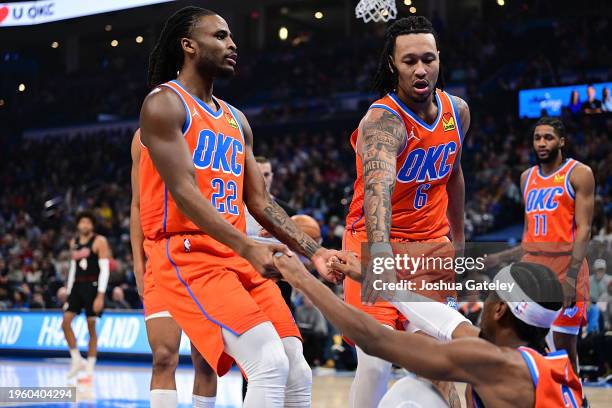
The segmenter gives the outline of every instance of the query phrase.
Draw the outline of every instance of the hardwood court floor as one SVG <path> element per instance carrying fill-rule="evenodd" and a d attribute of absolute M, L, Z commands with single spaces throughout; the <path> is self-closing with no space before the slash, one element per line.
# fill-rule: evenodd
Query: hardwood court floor
<path fill-rule="evenodd" d="M 76 392 L 78 403 L 52 404 L 56 408 L 115 407 L 144 408 L 149 406 L 150 365 L 138 362 L 116 362 L 110 363 L 102 362 L 97 365 L 94 380 L 89 383 L 77 384 Z M 68 386 L 65 375 L 69 367 L 69 359 L 33 359 L 0 358 L 0 387 Z M 346 408 L 348 403 L 348 392 L 352 379 L 352 373 L 337 373 L 332 370 L 315 370 L 313 382 L 313 408 Z M 241 376 L 238 370 L 233 370 L 218 381 L 217 408 L 239 408 L 241 404 Z M 193 382 L 193 369 L 188 366 L 181 366 L 177 371 L 176 377 L 180 408 L 191 407 L 191 390 Z M 587 387 L 586 392 L 594 408 L 612 407 L 612 388 L 599 388 Z M 21 407 L 46 407 L 50 404 L 30 404 Z M 464 386 L 459 386 L 460 395 L 464 390 Z"/>

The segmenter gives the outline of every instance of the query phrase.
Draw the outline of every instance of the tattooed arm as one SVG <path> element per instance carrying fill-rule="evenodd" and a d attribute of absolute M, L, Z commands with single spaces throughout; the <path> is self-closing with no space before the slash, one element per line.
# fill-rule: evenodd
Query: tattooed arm
<path fill-rule="evenodd" d="M 369 243 L 388 243 L 391 225 L 391 197 L 395 186 L 396 174 L 396 159 L 399 151 L 406 141 L 406 132 L 404 124 L 398 117 L 383 109 L 375 108 L 370 109 L 360 124 L 359 133 L 359 138 L 357 142 L 357 153 L 361 156 L 364 187 L 364 204 L 365 224 Z"/>
<path fill-rule="evenodd" d="M 340 274 L 330 271 L 327 267 L 327 261 L 335 252 L 322 247 L 296 225 L 282 208 L 275 201 L 266 190 L 265 183 L 253 154 L 253 134 L 249 124 L 244 114 L 236 109 L 237 116 L 241 124 L 245 140 L 246 149 L 245 166 L 245 176 L 244 201 L 250 213 L 261 226 L 279 240 L 295 251 L 309 258 L 316 267 L 319 274 L 328 280 L 337 283 L 342 279 Z"/>
<path fill-rule="evenodd" d="M 364 188 L 363 208 L 370 255 L 374 257 L 393 257 L 393 253 L 390 243 L 390 238 L 392 207 L 391 200 L 396 180 L 396 162 L 398 153 L 406 141 L 406 132 L 404 123 L 398 117 L 383 109 L 375 108 L 370 109 L 360 124 L 356 150 L 362 161 L 362 169 Z M 388 283 L 396 281 L 395 270 L 385 270 L 382 275 L 376 275 L 370 270 L 366 273 L 362 286 L 362 299 L 368 304 L 373 304 L 382 292 L 375 289 L 377 280 L 382 280 Z M 387 292 L 387 299 L 393 294 Z"/>

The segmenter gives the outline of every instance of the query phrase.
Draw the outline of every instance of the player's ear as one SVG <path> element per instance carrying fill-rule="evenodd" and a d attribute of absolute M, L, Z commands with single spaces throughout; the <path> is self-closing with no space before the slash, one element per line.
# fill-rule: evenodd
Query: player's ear
<path fill-rule="evenodd" d="M 560 140 L 560 146 L 562 149 L 565 145 L 565 137 L 561 137 Z"/>
<path fill-rule="evenodd" d="M 498 300 L 500 301 L 496 301 L 494 306 L 493 307 L 493 316 L 496 321 L 497 321 L 501 320 L 506 313 L 511 313 L 509 309 L 508 310 L 508 305 L 504 301 Z"/>
<path fill-rule="evenodd" d="M 183 51 L 193 55 L 196 51 L 195 50 L 195 46 L 194 41 L 188 38 L 184 37 L 185 38 L 181 38 L 181 47 Z"/>

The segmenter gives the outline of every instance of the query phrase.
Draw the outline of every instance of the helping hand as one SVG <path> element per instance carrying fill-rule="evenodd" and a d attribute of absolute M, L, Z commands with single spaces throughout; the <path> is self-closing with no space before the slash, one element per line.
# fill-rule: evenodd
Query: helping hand
<path fill-rule="evenodd" d="M 282 278 L 294 287 L 299 288 L 299 283 L 305 276 L 310 274 L 297 256 L 286 256 L 284 253 L 278 252 L 273 257 L 273 261 L 275 268 L 279 271 L 282 276 Z"/>
<path fill-rule="evenodd" d="M 330 258 L 330 263 L 329 265 L 332 270 L 342 274 L 358 282 L 362 281 L 363 277 L 361 269 L 361 264 L 359 260 L 354 252 L 346 251 L 338 251 L 335 255 Z"/>
<path fill-rule="evenodd" d="M 252 266 L 263 276 L 270 279 L 279 279 L 281 276 L 276 267 L 273 260 L 273 256 L 276 252 L 280 252 L 292 257 L 293 253 L 283 244 L 269 244 L 259 243 L 249 239 L 249 242 L 240 255 L 252 264 Z"/>
<path fill-rule="evenodd" d="M 339 253 L 339 251 L 331 250 L 321 247 L 315 253 L 312 257 L 311 260 L 320 276 L 326 280 L 333 283 L 338 284 L 342 282 L 344 278 L 344 274 L 341 273 L 336 270 L 331 270 L 328 266 L 330 263 L 330 259 L 335 256 Z"/>

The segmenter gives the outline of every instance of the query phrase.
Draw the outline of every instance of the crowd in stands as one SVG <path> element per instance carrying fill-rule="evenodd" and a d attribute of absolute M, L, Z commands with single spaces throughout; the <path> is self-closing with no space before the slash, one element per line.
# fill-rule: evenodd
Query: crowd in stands
<path fill-rule="evenodd" d="M 130 132 L 85 137 L 28 139 L 19 137 L 22 128 L 14 127 L 15 134 L 1 134 L 0 176 L 0 309 L 38 309 L 61 308 L 66 299 L 65 281 L 69 264 L 68 241 L 75 236 L 74 219 L 79 210 L 93 209 L 98 217 L 97 232 L 107 236 L 113 252 L 106 307 L 122 309 L 142 307 L 135 288 L 129 239 L 130 167 Z M 472 114 L 471 130 L 463 144 L 462 163 L 466 181 L 466 234 L 468 239 L 522 221 L 522 200 L 518 182 L 521 172 L 534 163 L 530 135 L 531 122 L 517 118 L 515 101 L 517 88 L 589 81 L 591 73 L 581 69 L 587 64 L 606 79 L 611 79 L 612 53 L 609 42 L 600 40 L 611 36 L 607 20 L 586 21 L 578 19 L 572 24 L 556 24 L 553 31 L 536 26 L 521 33 L 507 25 L 498 31 L 475 19 L 458 33 L 439 24 L 445 82 L 463 85 Z M 270 158 L 276 176 L 271 193 L 300 212 L 310 214 L 320 222 L 324 246 L 339 249 L 355 174 L 355 158 L 348 139 L 364 110 L 364 105 L 341 116 L 349 126 L 338 126 L 334 118 L 337 107 L 329 105 L 330 95 L 354 92 L 370 96 L 370 80 L 377 63 L 381 38 L 372 35 L 365 41 L 335 43 L 322 47 L 313 40 L 302 45 L 240 58 L 240 72 L 232 82 L 219 84 L 216 92 L 238 106 L 261 106 L 251 119 L 255 134 L 255 154 Z M 144 55 L 141 67 L 122 56 L 102 61 L 100 70 L 85 69 L 59 78 L 49 71 L 37 80 L 38 91 L 22 95 L 19 102 L 0 110 L 0 118 L 15 117 L 20 124 L 39 111 L 40 126 L 92 122 L 107 114 L 118 119 L 135 119 L 146 91 Z M 588 260 L 603 259 L 606 267 L 593 276 L 600 295 L 594 302 L 608 301 L 612 295 L 612 150 L 611 123 L 565 111 L 563 118 L 569 132 L 568 154 L 593 168 L 597 184 L 595 214 L 592 233 L 595 238 Z M 314 339 L 329 338 L 332 332 L 309 302 L 303 300 L 295 312 Z M 518 35 L 540 39 L 528 54 L 511 44 Z M 472 296 L 463 309 L 477 322 L 477 299 Z M 608 306 L 602 308 L 603 327 L 612 328 L 612 309 Z M 322 350 L 308 348 L 310 363 L 322 363 Z M 321 100 L 323 105 L 298 104 L 307 100 Z M 309 123 L 291 126 L 293 120 L 307 118 Z"/>

